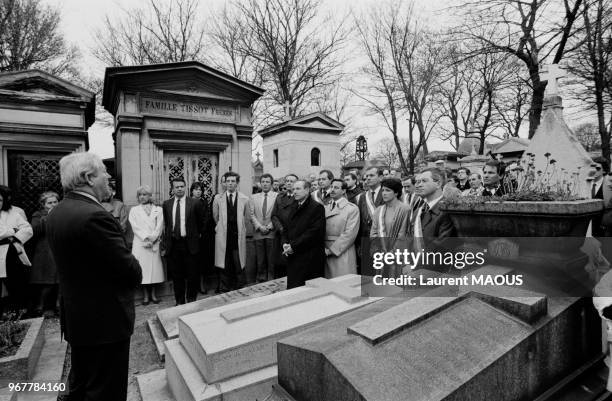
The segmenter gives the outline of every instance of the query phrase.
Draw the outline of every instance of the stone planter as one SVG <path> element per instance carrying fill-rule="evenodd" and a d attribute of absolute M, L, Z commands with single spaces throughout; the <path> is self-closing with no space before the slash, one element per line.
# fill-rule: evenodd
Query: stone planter
<path fill-rule="evenodd" d="M 458 236 L 465 242 L 487 247 L 489 251 L 488 259 L 521 268 L 540 268 L 563 269 L 567 272 L 572 272 L 582 275 L 587 258 L 580 250 L 590 221 L 603 211 L 603 200 L 581 200 L 577 201 L 537 202 L 491 201 L 477 204 L 441 203 L 441 210 L 449 215 L 455 226 Z"/>
<path fill-rule="evenodd" d="M 36 364 L 38 360 L 44 344 L 43 318 L 21 320 L 21 322 L 29 325 L 27 332 L 20 346 L 15 354 L 11 356 L 0 358 L 0 387 L 4 387 L 10 382 L 26 381 L 32 378 Z"/>

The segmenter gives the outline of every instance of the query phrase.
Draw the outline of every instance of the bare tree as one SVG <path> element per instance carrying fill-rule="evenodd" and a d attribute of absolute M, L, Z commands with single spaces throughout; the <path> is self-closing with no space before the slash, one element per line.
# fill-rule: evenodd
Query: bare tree
<path fill-rule="evenodd" d="M 384 162 L 387 166 L 392 167 L 397 167 L 399 159 L 397 149 L 393 140 L 389 138 L 384 138 L 386 139 L 381 140 L 377 145 L 375 156 L 377 158 Z"/>
<path fill-rule="evenodd" d="M 573 131 L 576 137 L 588 152 L 596 151 L 601 149 L 601 137 L 600 137 L 598 124 L 595 124 L 591 122 L 581 124 L 573 129 Z"/>
<path fill-rule="evenodd" d="M 554 64 L 559 63 L 565 55 L 575 49 L 575 46 L 568 46 L 568 42 L 576 33 L 575 23 L 580 14 L 582 0 L 502 0 L 471 0 L 456 9 L 463 12 L 466 18 L 461 28 L 456 32 L 460 41 L 469 38 L 478 40 L 481 44 L 477 52 L 482 54 L 493 53 L 503 53 L 511 55 L 524 63 L 528 70 L 532 91 L 529 115 L 529 139 L 533 136 L 540 121 L 546 83 L 540 79 L 540 64 L 547 62 Z M 483 35 L 483 26 L 490 35 Z"/>
<path fill-rule="evenodd" d="M 244 25 L 241 29 L 245 32 L 239 45 L 238 53 L 253 60 L 263 68 L 263 85 L 267 92 L 261 102 L 268 114 L 262 117 L 266 124 L 283 120 L 285 112 L 282 105 L 289 104 L 289 117 L 293 118 L 309 107 L 311 96 L 314 92 L 333 87 L 341 74 L 341 60 L 336 52 L 345 44 L 346 36 L 343 22 L 336 23 L 331 16 L 323 17 L 319 16 L 319 8 L 320 4 L 318 0 L 250 0 L 243 2 L 236 2 L 235 7 L 243 17 Z"/>
<path fill-rule="evenodd" d="M 399 138 L 398 119 L 403 117 L 398 90 L 397 81 L 394 76 L 394 65 L 389 45 L 390 35 L 390 28 L 387 23 L 389 15 L 383 14 L 380 8 L 359 18 L 355 17 L 355 25 L 363 49 L 368 61 L 362 70 L 367 79 L 364 85 L 364 91 L 354 91 L 355 95 L 365 102 L 366 108 L 371 115 L 375 115 L 382 119 L 393 138 L 402 168 L 404 172 L 408 171 L 402 151 Z"/>
<path fill-rule="evenodd" d="M 599 134 L 602 156 L 609 160 L 611 153 L 610 139 L 612 132 L 612 116 L 608 125 L 606 123 L 606 114 L 612 115 L 612 12 L 612 2 L 608 0 L 588 0 L 583 3 L 583 15 L 584 29 L 576 41 L 583 44 L 568 61 L 569 70 L 578 77 L 582 87 L 579 93 L 581 101 L 586 100 L 586 106 L 590 109 L 595 106 L 597 113 L 597 126 Z"/>
<path fill-rule="evenodd" d="M 41 5 L 39 0 L 0 0 L 0 71 L 12 71 L 37 68 L 47 71 L 53 74 L 68 77 L 74 77 L 78 75 L 78 71 L 74 64 L 80 55 L 76 47 L 67 44 L 59 28 L 60 18 L 59 10 L 46 6 Z"/>
<path fill-rule="evenodd" d="M 93 53 L 98 59 L 107 65 L 117 66 L 160 63 L 167 62 L 177 62 L 189 60 L 204 60 L 205 45 L 203 24 L 198 19 L 197 0 L 171 0 L 167 2 L 158 2 L 151 0 L 146 7 L 129 9 L 123 9 L 123 15 L 119 17 L 106 15 L 104 23 L 104 27 L 96 32 Z"/>

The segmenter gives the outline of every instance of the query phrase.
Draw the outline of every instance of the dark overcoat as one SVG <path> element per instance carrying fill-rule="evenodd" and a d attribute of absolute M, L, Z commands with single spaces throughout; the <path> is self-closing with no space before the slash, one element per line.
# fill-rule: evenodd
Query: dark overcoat
<path fill-rule="evenodd" d="M 324 241 L 325 237 L 326 225 L 324 207 L 309 196 L 301 206 L 296 206 L 290 217 L 287 229 L 287 240 L 293 250 L 293 254 L 289 255 L 288 259 L 287 276 L 287 288 L 292 288 L 304 285 L 305 281 L 311 279 L 324 276 L 325 252 Z"/>
<path fill-rule="evenodd" d="M 118 342 L 127 340 L 133 332 L 135 315 L 134 304 L 134 292 L 143 279 L 140 265 L 129 249 L 118 221 L 95 200 L 76 192 L 68 192 L 65 197 L 49 214 L 47 221 L 47 237 L 58 269 L 61 300 L 61 317 L 62 329 L 68 342 L 74 346 L 98 345 Z"/>

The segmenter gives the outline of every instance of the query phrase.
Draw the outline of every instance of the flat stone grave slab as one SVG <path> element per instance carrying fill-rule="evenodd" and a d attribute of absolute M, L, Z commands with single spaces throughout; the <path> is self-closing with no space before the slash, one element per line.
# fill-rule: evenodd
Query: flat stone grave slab
<path fill-rule="evenodd" d="M 307 281 L 305 286 L 258 298 L 223 306 L 210 310 L 179 317 L 179 340 L 208 384 L 238 375 L 259 369 L 276 363 L 276 341 L 301 330 L 308 326 L 381 299 L 361 297 L 361 275 L 347 275 L 329 280 L 322 278 Z"/>
<path fill-rule="evenodd" d="M 237 290 L 217 295 L 189 303 L 162 310 L 157 313 L 157 318 L 166 339 L 176 338 L 178 335 L 178 318 L 181 316 L 206 310 L 252 298 L 260 297 L 282 291 L 286 289 L 286 277 L 281 278 L 254 285 Z"/>
<path fill-rule="evenodd" d="M 278 342 L 278 383 L 298 401 L 332 400 L 473 400 L 502 400 L 533 399 L 553 384 L 600 352 L 599 336 L 601 332 L 599 324 L 589 316 L 593 310 L 583 298 L 547 298 L 541 294 L 504 287 L 474 289 L 464 287 L 460 296 L 443 297 L 443 288 L 435 290 L 437 297 L 425 296 L 408 300 L 389 308 L 381 308 L 391 297 L 343 315 L 329 322 L 324 322 Z M 473 273 L 483 274 L 481 269 Z"/>

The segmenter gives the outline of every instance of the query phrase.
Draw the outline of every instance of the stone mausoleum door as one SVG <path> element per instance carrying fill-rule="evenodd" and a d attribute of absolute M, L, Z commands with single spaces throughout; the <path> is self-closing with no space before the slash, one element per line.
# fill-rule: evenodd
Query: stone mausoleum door
<path fill-rule="evenodd" d="M 217 186 L 218 174 L 217 176 L 218 166 L 218 158 L 216 154 L 210 153 L 174 152 L 167 152 L 164 154 L 165 186 L 164 193 L 171 195 L 171 183 L 173 179 L 181 177 L 185 179 L 188 192 L 191 184 L 197 181 L 203 184 L 203 196 L 210 202 L 215 194 Z"/>
<path fill-rule="evenodd" d="M 20 151 L 8 151 L 9 186 L 13 191 L 14 204 L 23 208 L 30 219 L 35 211 L 39 209 L 39 196 L 46 191 L 54 191 L 61 195 L 62 191 L 59 170 L 59 159 L 66 154 L 59 153 L 48 153 Z"/>

